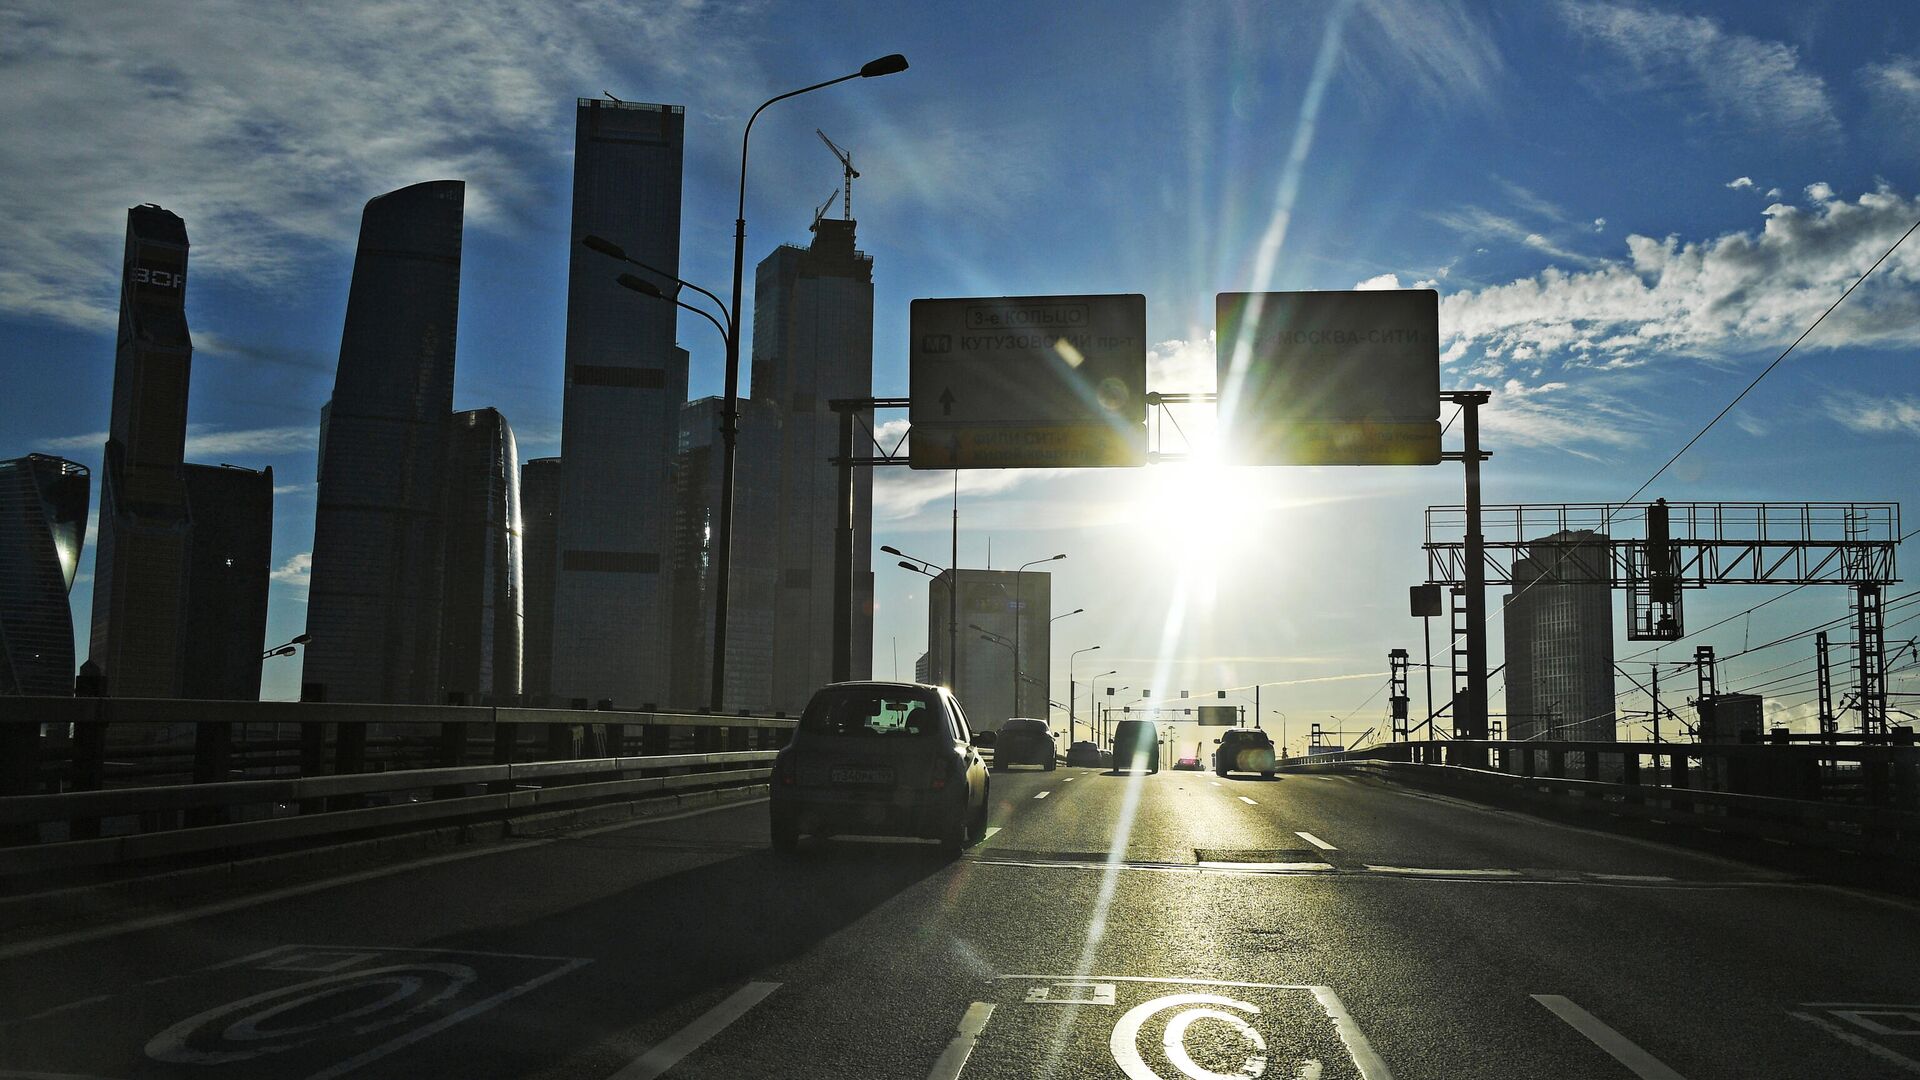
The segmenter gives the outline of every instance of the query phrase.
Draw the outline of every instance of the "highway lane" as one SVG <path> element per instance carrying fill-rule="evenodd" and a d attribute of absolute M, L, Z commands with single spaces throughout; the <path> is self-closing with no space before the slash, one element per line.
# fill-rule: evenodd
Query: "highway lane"
<path fill-rule="evenodd" d="M 764 804 L 556 837 L 0 962 L 0 1073 L 86 1076 L 968 1077 L 1262 1076 L 1527 1077 L 1910 1077 L 1920 1073 L 1920 995 L 1915 907 L 1784 879 L 1779 873 L 1353 778 L 1289 776 L 1273 781 L 1170 772 L 1148 777 L 1063 769 L 994 774 L 990 837 L 955 864 L 923 844 L 809 839 L 792 859 L 767 852 Z"/>

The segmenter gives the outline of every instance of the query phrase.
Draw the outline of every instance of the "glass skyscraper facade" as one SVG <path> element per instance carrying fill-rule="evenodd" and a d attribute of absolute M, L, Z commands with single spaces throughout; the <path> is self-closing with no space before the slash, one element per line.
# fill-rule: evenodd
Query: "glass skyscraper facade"
<path fill-rule="evenodd" d="M 666 703 L 671 693 L 670 562 L 674 508 L 671 471 L 687 384 L 687 354 L 675 345 L 676 309 L 672 303 L 637 295 L 617 284 L 618 266 L 578 244 L 581 237 L 595 234 L 623 247 L 630 256 L 672 275 L 678 272 L 684 119 L 681 106 L 582 99 L 577 102 L 556 572 L 553 598 L 552 695 L 559 699 L 611 700 L 620 708 Z"/>
<path fill-rule="evenodd" d="M 271 565 L 273 471 L 269 468 L 257 471 L 238 467 L 186 464 L 183 473 L 191 527 L 187 553 L 188 583 L 184 613 L 183 656 L 180 696 L 194 699 L 259 700 Z"/>
<path fill-rule="evenodd" d="M 441 691 L 448 702 L 509 704 L 518 701 L 522 691 L 523 580 L 521 484 L 516 442 L 510 426 L 497 410 L 486 408 L 455 413 L 450 424 L 445 481 L 445 582 L 441 629 Z"/>
<path fill-rule="evenodd" d="M 761 262 L 756 269 L 751 383 L 754 402 L 773 424 L 770 444 L 755 444 L 756 452 L 770 455 L 762 482 L 772 489 L 737 509 L 736 546 L 742 533 L 772 538 L 771 552 L 746 552 L 745 567 L 771 571 L 771 701 L 776 710 L 799 711 L 816 688 L 832 680 L 835 531 L 839 504 L 838 471 L 830 460 L 838 454 L 839 420 L 828 404 L 835 399 L 872 396 L 873 260 L 855 247 L 855 221 L 823 218 L 815 222 L 810 247 L 782 246 Z M 871 566 L 872 470 L 854 470 L 853 605 L 850 677 L 871 677 L 873 576 Z M 868 410 L 855 430 L 863 441 L 873 422 Z"/>
<path fill-rule="evenodd" d="M 557 558 L 557 535 L 561 458 L 552 457 L 528 460 L 522 467 L 520 490 L 523 548 L 523 625 L 522 696 L 529 705 L 551 704 L 552 684 L 553 597 Z"/>
<path fill-rule="evenodd" d="M 433 703 L 440 699 L 439 639 L 444 553 L 442 486 L 452 402 L 465 183 L 458 181 L 431 181 L 378 196 L 365 206 L 348 301 L 334 392 L 323 413 L 315 530 L 309 592 L 304 682 L 320 685 L 330 701 Z"/>
<path fill-rule="evenodd" d="M 121 299 L 111 414 L 101 487 L 89 653 L 112 696 L 177 697 L 181 692 L 190 518 L 182 470 L 192 349 L 184 308 L 189 242 L 182 218 L 150 203 L 130 209 L 123 260 Z"/>
<path fill-rule="evenodd" d="M 69 594 L 77 572 L 88 517 L 90 489 L 89 471 L 81 464 L 53 456 L 34 454 L 0 463 L 0 695 L 71 695 L 75 670 L 75 645 Z"/>
<path fill-rule="evenodd" d="M 1504 606 L 1507 737 L 1514 740 L 1613 741 L 1616 735 L 1613 660 L 1613 629 L 1607 536 L 1588 530 L 1558 532 L 1532 541 L 1526 556 L 1515 560 L 1512 576 L 1514 589 Z"/>

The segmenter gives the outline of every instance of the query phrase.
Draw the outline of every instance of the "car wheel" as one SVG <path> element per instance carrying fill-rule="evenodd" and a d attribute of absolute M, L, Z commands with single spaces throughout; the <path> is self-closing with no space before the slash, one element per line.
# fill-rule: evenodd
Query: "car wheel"
<path fill-rule="evenodd" d="M 1056 761 L 1050 757 L 1044 763 L 1042 768 L 1046 771 L 1055 771 L 1056 767 Z"/>
<path fill-rule="evenodd" d="M 791 852 L 797 849 L 799 835 L 798 822 L 790 812 L 774 811 L 770 820 L 772 848 L 778 852 Z"/>
<path fill-rule="evenodd" d="M 1261 773 L 1262 779 L 1272 780 L 1276 774 L 1272 771 L 1266 771 Z"/>

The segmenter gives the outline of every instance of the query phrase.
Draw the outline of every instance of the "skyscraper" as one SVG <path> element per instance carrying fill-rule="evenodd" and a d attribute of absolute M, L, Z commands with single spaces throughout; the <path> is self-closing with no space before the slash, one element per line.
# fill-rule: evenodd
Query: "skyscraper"
<path fill-rule="evenodd" d="M 454 374 L 464 190 L 462 181 L 432 181 L 377 196 L 364 209 L 333 395 L 324 411 L 309 599 L 304 682 L 322 684 L 328 701 L 434 703 L 440 695 L 438 642 L 444 551 L 441 492 Z"/>
<path fill-rule="evenodd" d="M 441 693 L 450 702 L 455 696 L 469 704 L 517 702 L 523 687 L 522 515 L 517 447 L 511 428 L 498 411 L 487 408 L 456 413 L 452 416 L 445 481 L 445 582 L 441 629 Z"/>
<path fill-rule="evenodd" d="M 675 511 L 672 547 L 672 629 L 673 665 L 671 702 L 678 708 L 705 707 L 710 697 L 715 574 L 714 560 L 722 468 L 718 425 L 722 398 L 706 397 L 683 406 L 675 468 Z M 773 604 L 772 537 L 743 527 L 735 535 L 723 701 L 729 709 L 769 710 L 772 706 Z M 757 402 L 741 398 L 742 429 L 736 466 L 735 522 L 766 519 L 759 507 L 775 499 L 773 449 L 778 446 L 777 420 Z"/>
<path fill-rule="evenodd" d="M 967 569 L 945 572 L 930 582 L 926 682 L 951 686 L 976 729 L 996 729 L 1012 716 L 1047 717 L 1047 674 L 1050 669 L 1050 631 L 1051 577 L 1050 573 Z M 949 618 L 958 623 L 957 648 L 952 649 L 955 671 L 949 672 Z M 959 587 L 957 610 L 949 612 L 949 591 L 957 576 Z M 1017 619 L 1020 660 L 1017 683 L 1013 647 Z"/>
<path fill-rule="evenodd" d="M 526 461 L 521 470 L 523 597 L 523 698 L 530 705 L 545 705 L 551 703 L 552 683 L 553 609 L 561 462 L 557 456 Z"/>
<path fill-rule="evenodd" d="M 135 697 L 172 697 L 180 695 L 189 515 L 182 471 L 192 347 L 183 307 L 189 243 L 182 218 L 148 203 L 128 210 L 111 419 L 103 469 L 89 657 L 98 665 L 111 695 Z"/>
<path fill-rule="evenodd" d="M 87 522 L 90 481 L 88 469 L 76 462 L 32 453 L 24 458 L 0 461 L 0 695 L 64 695 L 72 693 L 75 670 L 74 632 L 68 596 L 77 572 Z"/>
<path fill-rule="evenodd" d="M 1611 741 L 1615 738 L 1612 607 L 1608 573 L 1608 538 L 1592 530 L 1562 531 L 1531 542 L 1527 556 L 1514 560 L 1513 589 L 1504 606 L 1507 737 L 1514 740 Z"/>
<path fill-rule="evenodd" d="M 772 700 L 776 709 L 802 709 L 814 689 L 832 679 L 835 533 L 839 504 L 838 471 L 830 460 L 838 454 L 839 422 L 830 401 L 872 396 L 872 260 L 855 245 L 855 221 L 823 218 L 815 222 L 810 247 L 782 246 L 761 262 L 756 270 L 751 397 L 776 418 L 772 498 L 760 508 L 759 519 L 735 506 L 745 530 L 774 537 Z M 872 671 L 871 470 L 854 472 L 853 604 L 851 678 L 869 678 Z M 860 416 L 869 431 L 873 416 L 868 410 Z"/>
<path fill-rule="evenodd" d="M 688 355 L 675 346 L 675 305 L 621 288 L 608 261 L 577 243 L 583 235 L 599 235 L 668 274 L 678 273 L 684 113 L 680 106 L 579 99 L 576 112 L 576 141 L 568 297 L 557 565 L 553 604 L 552 693 L 559 698 L 609 699 L 623 708 L 663 703 L 671 692 L 669 548 L 673 525 L 671 467 L 687 385 Z"/>
<path fill-rule="evenodd" d="M 182 469 L 190 521 L 180 696 L 194 699 L 259 700 L 271 565 L 273 471 L 269 468 L 257 471 L 238 467 L 186 464 Z"/>

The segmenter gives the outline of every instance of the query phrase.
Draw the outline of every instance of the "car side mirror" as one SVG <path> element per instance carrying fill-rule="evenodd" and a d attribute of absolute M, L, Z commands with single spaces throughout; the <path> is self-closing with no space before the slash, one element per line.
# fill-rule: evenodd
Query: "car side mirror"
<path fill-rule="evenodd" d="M 971 742 L 973 746 L 980 748 L 993 748 L 997 739 L 996 733 L 989 731 L 984 731 L 973 734 Z"/>
<path fill-rule="evenodd" d="M 1213 739 L 1213 743 L 1217 745 L 1223 741 L 1219 738 Z"/>

